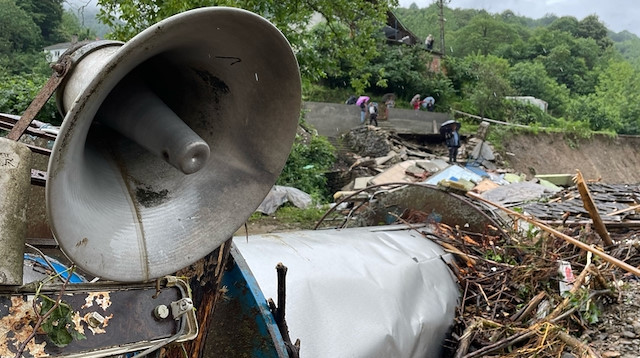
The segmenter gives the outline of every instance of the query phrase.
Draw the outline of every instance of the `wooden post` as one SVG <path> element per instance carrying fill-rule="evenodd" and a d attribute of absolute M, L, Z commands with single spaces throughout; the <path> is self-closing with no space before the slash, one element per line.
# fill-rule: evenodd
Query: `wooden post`
<path fill-rule="evenodd" d="M 602 239 L 606 246 L 612 246 L 613 242 L 603 222 L 592 198 L 588 188 L 580 171 L 577 169 L 577 173 L 573 180 L 576 184 L 582 199 L 584 208 L 588 211 L 590 216 L 592 220 L 596 231 Z"/>

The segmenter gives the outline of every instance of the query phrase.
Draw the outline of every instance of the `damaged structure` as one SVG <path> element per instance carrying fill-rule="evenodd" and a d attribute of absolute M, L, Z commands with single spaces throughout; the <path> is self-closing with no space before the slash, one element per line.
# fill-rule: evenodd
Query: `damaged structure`
<path fill-rule="evenodd" d="M 475 136 L 462 135 L 461 164 L 447 164 L 438 128 L 449 116 L 436 113 L 420 124 L 423 133 L 397 133 L 412 120 L 387 119 L 381 127 L 357 126 L 334 140 L 341 152 L 339 166 L 330 176 L 336 202 L 312 230 L 231 237 L 255 210 L 269 214 L 286 200 L 304 208 L 311 199 L 296 189 L 274 186 L 295 135 L 301 105 L 300 81 L 296 60 L 283 35 L 263 18 L 240 9 L 205 8 L 182 13 L 146 30 L 127 43 L 108 42 L 92 43 L 64 55 L 53 77 L 23 116 L 2 115 L 1 125 L 11 131 L 0 142 L 0 185 L 2 192 L 0 237 L 4 255 L 0 269 L 0 356 L 63 357 L 125 355 L 175 357 L 301 357 L 381 357 L 598 356 L 594 347 L 575 337 L 587 335 L 596 308 L 620 299 L 625 281 L 638 275 L 638 185 L 588 183 L 580 174 L 530 177 L 500 168 L 501 157 L 486 140 L 486 122 Z M 59 132 L 36 124 L 31 119 L 57 87 L 64 120 Z M 28 221 L 33 218 L 24 199 L 30 185 L 46 189 L 47 218 L 38 222 L 38 234 Z M 254 93 L 269 115 L 250 125 L 243 119 L 256 117 L 242 101 Z M 251 46 L 228 40 L 239 33 L 259 34 L 265 38 Z M 26 144 L 25 133 L 54 142 L 54 146 Z M 209 48 L 224 49 L 238 57 L 216 57 L 212 66 Z M 31 156 L 47 156 L 47 168 L 35 169 Z M 226 30 L 222 41 L 207 34 Z M 266 60 L 260 54 L 267 50 L 275 56 Z M 125 113 L 138 107 L 143 115 Z"/>

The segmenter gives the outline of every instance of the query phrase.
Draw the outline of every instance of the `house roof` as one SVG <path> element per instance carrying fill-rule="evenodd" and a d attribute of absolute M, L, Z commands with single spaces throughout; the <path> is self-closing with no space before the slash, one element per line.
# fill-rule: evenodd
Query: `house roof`
<path fill-rule="evenodd" d="M 392 11 L 387 11 L 387 24 L 384 28 L 384 32 L 386 36 L 388 41 L 397 42 L 402 42 L 411 45 L 415 45 L 422 42 L 418 37 L 405 27 L 397 17 Z"/>
<path fill-rule="evenodd" d="M 61 49 L 66 49 L 72 46 L 74 44 L 71 42 L 66 42 L 62 43 L 60 43 L 54 44 L 43 48 L 46 51 Z"/>

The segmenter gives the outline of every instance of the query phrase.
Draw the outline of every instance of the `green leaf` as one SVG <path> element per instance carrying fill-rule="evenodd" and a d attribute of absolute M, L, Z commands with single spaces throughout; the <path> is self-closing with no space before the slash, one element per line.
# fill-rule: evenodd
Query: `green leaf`
<path fill-rule="evenodd" d="M 62 329 L 56 329 L 51 332 L 48 333 L 48 337 L 52 343 L 59 347 L 63 347 L 67 345 L 72 342 L 73 338 L 69 332 L 65 329 L 61 328 Z"/>

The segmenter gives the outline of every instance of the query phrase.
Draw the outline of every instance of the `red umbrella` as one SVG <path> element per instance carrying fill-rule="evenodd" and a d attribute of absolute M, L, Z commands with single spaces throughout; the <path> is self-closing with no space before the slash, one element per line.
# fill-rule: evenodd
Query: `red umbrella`
<path fill-rule="evenodd" d="M 360 106 L 363 102 L 365 102 L 369 101 L 370 97 L 366 96 L 361 96 L 357 99 L 356 104 L 356 105 Z"/>

